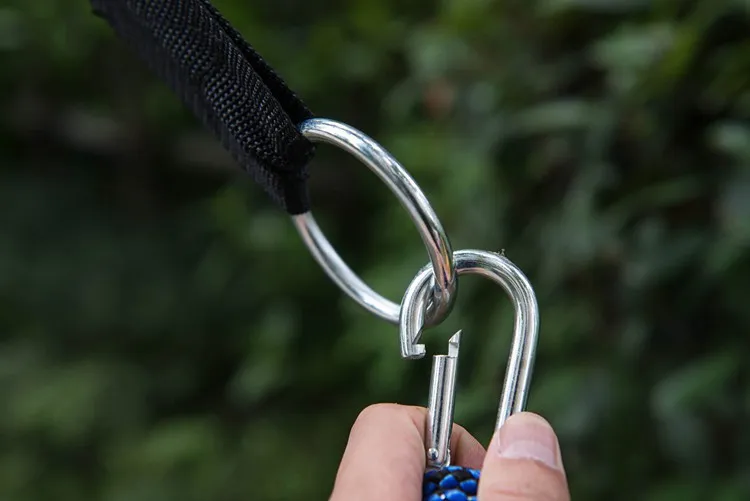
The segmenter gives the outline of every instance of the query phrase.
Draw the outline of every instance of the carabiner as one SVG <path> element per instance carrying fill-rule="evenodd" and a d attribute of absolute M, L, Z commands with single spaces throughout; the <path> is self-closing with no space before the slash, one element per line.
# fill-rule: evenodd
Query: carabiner
<path fill-rule="evenodd" d="M 453 253 L 457 274 L 479 274 L 501 285 L 513 302 L 515 313 L 513 337 L 497 416 L 496 429 L 500 428 L 510 415 L 525 409 L 536 350 L 539 326 L 539 311 L 534 290 L 527 278 L 519 268 L 504 256 L 491 252 L 476 250 L 461 250 Z M 448 355 L 438 355 L 433 358 L 433 367 L 430 391 L 428 421 L 426 425 L 426 446 L 428 467 L 433 470 L 427 472 L 425 479 L 425 500 L 454 499 L 447 496 L 447 491 L 457 489 L 470 498 L 476 495 L 476 483 L 480 473 L 450 465 L 450 452 L 449 448 L 453 419 L 457 367 L 461 330 L 450 338 Z M 424 312 L 428 304 L 432 272 L 428 265 L 418 273 L 408 287 L 403 297 L 399 322 L 402 357 L 414 359 L 425 356 L 425 346 L 418 344 L 424 324 Z"/>

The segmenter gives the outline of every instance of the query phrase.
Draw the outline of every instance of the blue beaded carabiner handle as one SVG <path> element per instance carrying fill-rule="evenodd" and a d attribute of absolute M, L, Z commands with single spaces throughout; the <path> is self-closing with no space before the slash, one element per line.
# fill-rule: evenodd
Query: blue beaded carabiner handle
<path fill-rule="evenodd" d="M 533 289 L 523 272 L 504 256 L 496 253 L 474 250 L 460 250 L 453 254 L 457 274 L 476 273 L 491 279 L 501 285 L 513 302 L 515 311 L 514 331 L 496 425 L 497 431 L 511 414 L 523 411 L 525 407 L 537 343 L 539 320 L 538 306 Z M 450 441 L 453 422 L 457 369 L 461 330 L 450 338 L 448 355 L 434 355 L 430 387 L 426 436 L 426 446 L 428 469 L 423 480 L 423 501 L 476 501 L 480 470 L 450 465 Z M 418 273 L 408 287 L 402 301 L 399 323 L 400 329 L 402 357 L 411 359 L 422 358 L 426 351 L 423 345 L 418 344 L 428 305 L 432 271 L 428 265 Z"/>

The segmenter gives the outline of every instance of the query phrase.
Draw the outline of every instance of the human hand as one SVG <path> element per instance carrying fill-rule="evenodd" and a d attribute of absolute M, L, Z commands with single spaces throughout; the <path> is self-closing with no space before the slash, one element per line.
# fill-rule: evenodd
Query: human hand
<path fill-rule="evenodd" d="M 330 501 L 421 501 L 423 476 L 425 472 L 425 425 L 428 409 L 390 404 L 379 404 L 368 407 L 360 414 L 352 428 L 347 446 L 341 462 Z M 454 424 L 451 441 L 451 455 L 453 464 L 482 470 L 477 497 L 482 501 L 569 501 L 570 497 L 557 439 L 552 427 L 542 418 L 532 413 L 520 413 L 510 417 L 499 432 L 494 435 L 486 454 L 483 446 L 463 428 Z"/>

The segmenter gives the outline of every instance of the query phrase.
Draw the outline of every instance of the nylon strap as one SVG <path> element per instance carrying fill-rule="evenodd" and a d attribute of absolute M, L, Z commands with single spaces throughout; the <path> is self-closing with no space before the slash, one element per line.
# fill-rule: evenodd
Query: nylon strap
<path fill-rule="evenodd" d="M 187 107 L 212 131 L 240 165 L 289 214 L 301 214 L 309 209 L 307 186 L 308 164 L 314 153 L 314 145 L 299 133 L 296 125 L 313 116 L 304 104 L 258 54 L 207 0 L 91 0 L 94 12 L 106 20 L 114 30 L 180 98 Z"/>

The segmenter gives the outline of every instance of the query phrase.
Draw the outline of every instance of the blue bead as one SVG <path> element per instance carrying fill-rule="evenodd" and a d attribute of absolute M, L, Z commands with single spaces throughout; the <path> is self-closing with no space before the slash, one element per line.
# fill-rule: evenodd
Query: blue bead
<path fill-rule="evenodd" d="M 448 501 L 467 501 L 468 499 L 467 495 L 463 492 L 457 489 L 451 490 L 446 493 L 445 499 Z"/>
<path fill-rule="evenodd" d="M 426 497 L 433 493 L 438 487 L 437 483 L 431 482 L 425 482 L 423 486 L 423 497 Z"/>
<path fill-rule="evenodd" d="M 460 487 L 465 493 L 475 495 L 477 492 L 477 485 L 478 487 L 477 481 L 472 479 L 473 480 L 465 480 L 460 483 Z"/>
<path fill-rule="evenodd" d="M 432 469 L 425 472 L 425 477 L 433 479 L 438 478 L 439 478 L 441 473 L 440 470 L 439 470 Z"/>
<path fill-rule="evenodd" d="M 446 490 L 453 489 L 457 487 L 458 486 L 458 482 L 454 476 L 453 475 L 449 475 L 447 476 L 441 480 L 439 485 L 441 489 Z"/>
<path fill-rule="evenodd" d="M 480 470 L 455 466 L 450 466 L 435 470 L 430 470 L 425 472 L 423 485 L 422 501 L 477 501 L 478 480 L 480 476 Z"/>

